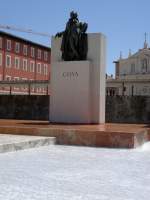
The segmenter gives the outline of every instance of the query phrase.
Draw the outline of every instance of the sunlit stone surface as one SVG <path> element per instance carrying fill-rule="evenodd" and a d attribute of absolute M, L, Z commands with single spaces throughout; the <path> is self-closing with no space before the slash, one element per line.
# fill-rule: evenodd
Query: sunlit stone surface
<path fill-rule="evenodd" d="M 143 148 L 132 150 L 104 149 L 98 148 L 59 146 L 53 146 L 43 147 L 8 153 L 0 154 L 0 199 L 5 200 L 81 200 L 149 200 L 150 190 L 150 152 L 148 145 L 147 143 L 147 149 Z"/>
<path fill-rule="evenodd" d="M 54 145 L 56 140 L 55 137 L 45 137 L 35 136 L 11 135 L 0 134 L 0 153 L 10 152 L 14 151 L 27 149 L 32 148 L 43 146 L 52 145 Z"/>
<path fill-rule="evenodd" d="M 62 61 L 61 56 L 61 38 L 56 38 L 52 37 L 51 52 L 51 81 L 50 86 L 52 93 L 50 97 L 49 118 L 50 122 L 65 123 L 86 123 L 84 124 L 94 123 L 98 124 L 101 123 L 105 123 L 105 79 L 106 57 L 106 38 L 104 34 L 100 33 L 88 33 L 88 53 L 86 61 Z"/>

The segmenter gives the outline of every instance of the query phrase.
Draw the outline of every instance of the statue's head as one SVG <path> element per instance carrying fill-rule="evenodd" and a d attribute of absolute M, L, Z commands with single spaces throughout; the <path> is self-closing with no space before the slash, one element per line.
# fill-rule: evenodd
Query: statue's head
<path fill-rule="evenodd" d="M 72 11 L 70 13 L 70 18 L 74 19 L 78 17 L 78 14 L 76 12 Z"/>

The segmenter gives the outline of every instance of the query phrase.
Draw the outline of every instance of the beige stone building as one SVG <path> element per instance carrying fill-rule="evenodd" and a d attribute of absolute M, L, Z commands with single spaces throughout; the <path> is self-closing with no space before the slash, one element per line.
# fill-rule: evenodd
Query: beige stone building
<path fill-rule="evenodd" d="M 119 95 L 137 95 L 150 96 L 150 48 L 148 48 L 148 45 L 145 37 L 144 45 L 142 49 L 139 49 L 136 53 L 132 55 L 130 50 L 129 53 L 128 58 L 122 58 L 122 56 L 120 53 L 120 58 L 116 61 L 114 61 L 115 65 L 115 78 L 106 76 L 106 91 L 107 95 L 112 95 L 110 96 Z"/>

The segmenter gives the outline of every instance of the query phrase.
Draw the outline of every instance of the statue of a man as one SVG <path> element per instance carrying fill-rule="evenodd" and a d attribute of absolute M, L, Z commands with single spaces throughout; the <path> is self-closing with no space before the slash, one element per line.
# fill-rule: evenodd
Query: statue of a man
<path fill-rule="evenodd" d="M 66 25 L 65 31 L 56 34 L 56 37 L 63 36 L 62 39 L 61 49 L 62 53 L 62 59 L 66 61 L 82 60 L 86 59 L 87 49 L 87 34 L 85 33 L 87 29 L 87 25 L 88 24 L 79 22 L 77 12 L 76 14 L 73 10 L 70 14 L 70 17 Z"/>
<path fill-rule="evenodd" d="M 78 18 L 77 13 L 74 13 L 73 10 L 70 14 L 70 18 L 67 23 L 66 26 L 66 28 L 63 35 L 61 48 L 62 54 L 62 59 L 65 60 L 77 60 L 79 56 L 77 51 L 78 39 L 78 30 L 79 22 Z"/>

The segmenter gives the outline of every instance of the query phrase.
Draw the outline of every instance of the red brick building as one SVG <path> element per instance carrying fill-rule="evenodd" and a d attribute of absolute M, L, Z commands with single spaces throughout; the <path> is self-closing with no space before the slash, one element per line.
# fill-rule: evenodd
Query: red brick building
<path fill-rule="evenodd" d="M 49 80 L 50 78 L 50 60 L 51 50 L 50 48 L 19 37 L 2 31 L 0 31 L 0 81 L 5 80 Z M 46 88 L 42 87 L 41 87 L 32 88 L 32 93 L 35 93 L 42 94 L 46 93 Z M 14 87 L 12 92 L 18 93 L 23 92 L 21 93 L 26 93 L 27 89 L 26 87 Z M 8 89 L 3 87 L 0 88 L 0 93 L 5 93 Z"/>

